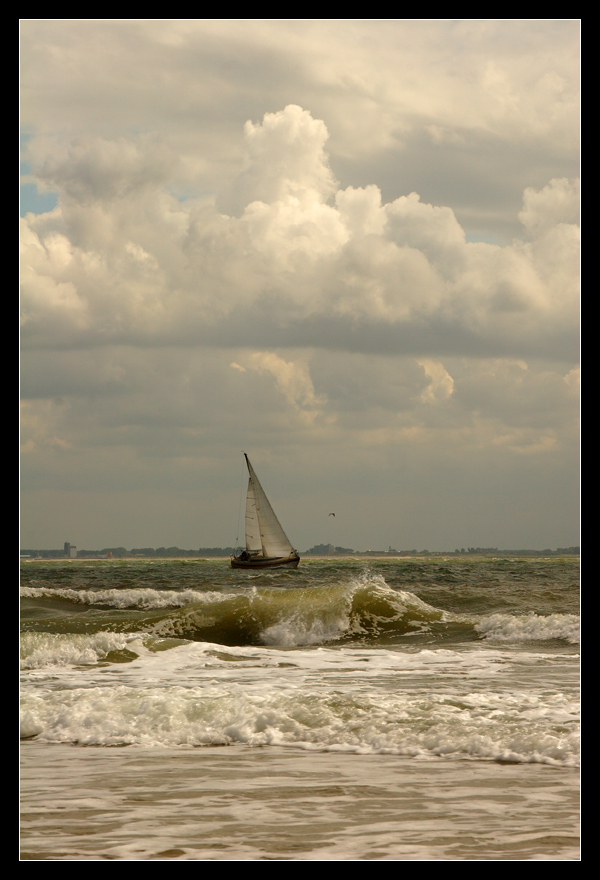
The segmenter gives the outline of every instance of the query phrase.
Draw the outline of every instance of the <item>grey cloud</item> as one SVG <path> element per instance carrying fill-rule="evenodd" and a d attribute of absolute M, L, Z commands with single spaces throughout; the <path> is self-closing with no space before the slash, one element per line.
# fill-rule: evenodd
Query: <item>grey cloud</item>
<path fill-rule="evenodd" d="M 26 155 L 41 186 L 57 192 L 57 208 L 22 221 L 23 536 L 31 546 L 59 545 L 76 526 L 78 546 L 178 544 L 226 545 L 239 490 L 235 466 L 242 448 L 257 450 L 274 486 L 287 485 L 282 514 L 301 547 L 324 540 L 314 524 L 314 508 L 334 502 L 350 513 L 343 545 L 360 547 L 385 535 L 400 546 L 577 544 L 579 265 L 576 51 L 577 25 L 571 22 L 304 22 L 168 21 L 164 22 L 33 22 L 24 24 L 24 122 L 31 132 Z"/>

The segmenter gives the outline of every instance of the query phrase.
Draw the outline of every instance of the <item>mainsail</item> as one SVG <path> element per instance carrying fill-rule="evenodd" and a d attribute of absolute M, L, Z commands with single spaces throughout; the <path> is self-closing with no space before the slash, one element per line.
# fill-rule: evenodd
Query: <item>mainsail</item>
<path fill-rule="evenodd" d="M 266 557 L 286 557 L 293 553 L 293 548 L 278 520 L 246 454 L 244 453 L 249 473 L 248 489 L 246 503 L 246 548 L 249 553 L 261 553 Z"/>

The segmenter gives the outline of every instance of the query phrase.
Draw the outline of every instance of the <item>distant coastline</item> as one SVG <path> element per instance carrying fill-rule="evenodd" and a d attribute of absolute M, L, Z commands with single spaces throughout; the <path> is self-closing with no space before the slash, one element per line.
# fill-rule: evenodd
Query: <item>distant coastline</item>
<path fill-rule="evenodd" d="M 543 550 L 521 549 L 501 550 L 497 548 L 464 548 L 452 550 L 397 550 L 393 549 L 356 551 L 349 548 L 333 547 L 333 545 L 318 545 L 299 554 L 305 559 L 350 559 L 373 558 L 407 559 L 414 558 L 434 558 L 529 557 L 551 557 L 580 556 L 580 546 L 560 547 L 553 549 L 547 548 Z M 51 560 L 106 559 L 110 560 L 129 559 L 161 559 L 165 560 L 192 559 L 228 558 L 233 554 L 235 547 L 222 547 L 200 548 L 196 550 L 184 550 L 176 547 L 162 548 L 148 548 L 127 550 L 124 546 L 99 550 L 78 550 L 75 555 L 66 555 L 63 549 L 20 549 L 21 560 Z"/>

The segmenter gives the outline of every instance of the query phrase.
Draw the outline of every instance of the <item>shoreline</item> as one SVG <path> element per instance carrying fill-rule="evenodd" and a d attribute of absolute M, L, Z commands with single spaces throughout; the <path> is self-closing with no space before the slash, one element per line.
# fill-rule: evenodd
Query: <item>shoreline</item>
<path fill-rule="evenodd" d="M 374 559 L 392 561 L 405 560 L 456 561 L 489 559 L 490 561 L 503 559 L 508 560 L 512 559 L 543 560 L 579 559 L 581 554 L 569 553 L 555 553 L 544 555 L 540 552 L 517 552 L 505 551 L 495 554 L 457 554 L 434 551 L 427 554 L 419 554 L 395 555 L 368 553 L 358 553 L 351 555 L 300 555 L 301 562 L 320 561 L 345 561 Z M 104 562 L 109 563 L 146 561 L 151 562 L 200 562 L 227 561 L 231 558 L 229 554 L 222 556 L 175 556 L 171 557 L 131 556 L 113 557 L 83 556 L 74 558 L 68 557 L 42 557 L 20 556 L 20 563 L 49 562 L 63 563 L 92 562 Z"/>

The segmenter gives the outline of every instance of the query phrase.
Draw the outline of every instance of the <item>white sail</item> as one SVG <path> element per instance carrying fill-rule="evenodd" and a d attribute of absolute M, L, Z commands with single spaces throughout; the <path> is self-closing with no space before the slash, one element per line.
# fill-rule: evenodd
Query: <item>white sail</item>
<path fill-rule="evenodd" d="M 287 557 L 293 552 L 293 548 L 281 526 L 253 469 L 247 455 L 245 456 L 249 472 L 249 479 L 246 509 L 246 547 L 249 552 L 261 551 L 265 557 Z"/>
<path fill-rule="evenodd" d="M 262 552 L 262 545 L 258 520 L 253 482 L 249 480 L 246 503 L 245 527 L 246 541 L 246 549 L 251 553 Z"/>

